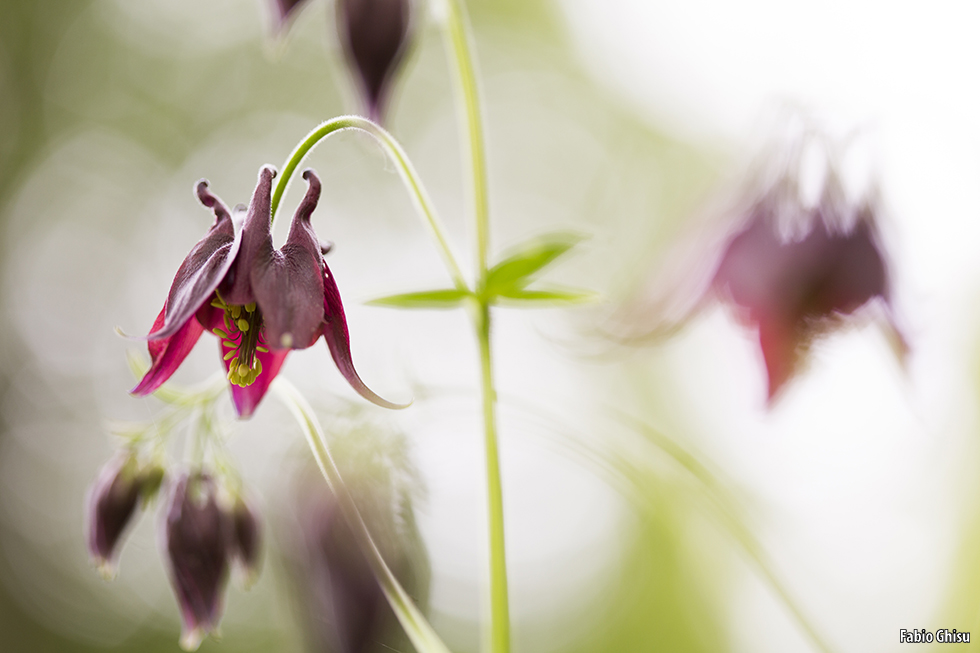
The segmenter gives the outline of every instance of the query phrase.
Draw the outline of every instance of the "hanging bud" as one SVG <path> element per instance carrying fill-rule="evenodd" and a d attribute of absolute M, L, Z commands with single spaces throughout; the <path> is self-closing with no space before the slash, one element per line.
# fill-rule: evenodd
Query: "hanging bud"
<path fill-rule="evenodd" d="M 350 65 L 354 71 L 366 102 L 368 115 L 373 120 L 380 123 L 383 117 L 391 80 L 402 59 L 408 41 L 410 20 L 410 0 L 337 0 L 337 24 L 341 42 Z"/>
<path fill-rule="evenodd" d="M 228 578 L 229 526 L 227 515 L 219 508 L 215 483 L 211 477 L 203 473 L 183 473 L 173 485 L 164 516 L 163 542 L 172 585 L 182 613 L 183 629 L 180 645 L 186 650 L 195 650 L 206 635 L 215 629 L 221 616 L 223 593 Z"/>
<path fill-rule="evenodd" d="M 240 496 L 236 500 L 230 512 L 231 536 L 230 551 L 232 559 L 240 573 L 245 589 L 251 587 L 258 575 L 260 566 L 261 536 L 260 522 L 253 507 Z"/>
<path fill-rule="evenodd" d="M 101 574 L 108 580 L 115 574 L 115 563 L 122 538 L 135 512 L 141 489 L 138 466 L 135 454 L 131 451 L 122 451 L 103 467 L 89 491 L 88 500 L 89 537 L 88 544 L 90 555 L 98 566 Z"/>

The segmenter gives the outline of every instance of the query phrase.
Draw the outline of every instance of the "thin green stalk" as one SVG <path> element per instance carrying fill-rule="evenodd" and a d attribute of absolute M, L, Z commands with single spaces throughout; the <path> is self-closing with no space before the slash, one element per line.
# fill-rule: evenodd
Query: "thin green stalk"
<path fill-rule="evenodd" d="M 439 637 L 386 564 L 350 494 L 328 449 L 322 428 L 311 407 L 301 393 L 283 376 L 276 378 L 274 388 L 296 419 L 304 433 L 322 474 L 339 502 L 343 514 L 395 614 L 418 653 L 451 653 Z"/>
<path fill-rule="evenodd" d="M 469 156 L 476 231 L 477 268 L 481 281 L 488 268 L 489 232 L 489 210 L 485 148 L 478 91 L 471 47 L 472 40 L 469 30 L 464 8 L 460 0 L 447 0 L 448 13 L 446 23 L 447 46 L 454 68 L 464 127 L 463 142 L 467 144 Z"/>
<path fill-rule="evenodd" d="M 275 219 L 277 210 L 297 168 L 312 149 L 324 138 L 339 131 L 350 129 L 366 132 L 377 140 L 391 157 L 423 220 L 434 236 L 456 288 L 460 290 L 468 290 L 465 279 L 453 253 L 441 222 L 429 197 L 417 173 L 404 150 L 389 132 L 367 118 L 356 116 L 340 116 L 322 123 L 309 133 L 296 147 L 286 160 L 274 190 L 271 203 L 271 221 Z"/>
<path fill-rule="evenodd" d="M 469 154 L 477 255 L 477 286 L 478 308 L 473 314 L 480 355 L 488 498 L 488 521 L 490 558 L 491 634 L 490 644 L 492 653 L 508 653 L 510 649 L 510 624 L 504 529 L 502 490 L 495 416 L 496 394 L 493 379 L 490 332 L 491 328 L 490 305 L 484 293 L 489 266 L 489 205 L 485 146 L 478 91 L 471 44 L 472 40 L 462 0 L 446 0 L 447 12 L 445 27 L 446 44 L 454 69 L 462 121 L 463 139 Z"/>
<path fill-rule="evenodd" d="M 510 642 L 509 598 L 505 550 L 505 540 L 502 489 L 495 415 L 496 392 L 494 388 L 490 336 L 490 310 L 486 301 L 480 304 L 475 326 L 480 352 L 487 483 L 491 597 L 491 650 L 495 653 L 508 653 Z"/>

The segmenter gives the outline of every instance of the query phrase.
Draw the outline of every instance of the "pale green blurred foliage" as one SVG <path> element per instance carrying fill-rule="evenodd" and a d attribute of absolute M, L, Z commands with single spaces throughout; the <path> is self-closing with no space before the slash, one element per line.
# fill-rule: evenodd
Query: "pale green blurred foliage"
<path fill-rule="evenodd" d="M 115 444 L 105 434 L 103 418 L 150 420 L 158 404 L 131 398 L 125 351 L 134 345 L 115 336 L 113 327 L 143 333 L 159 309 L 177 265 L 211 220 L 190 192 L 200 176 L 229 204 L 246 201 L 261 163 L 280 164 L 297 140 L 320 120 L 357 109 L 329 26 L 333 13 L 319 0 L 304 8 L 286 39 L 273 38 L 269 7 L 253 3 L 104 0 L 77 2 L 10 0 L 0 4 L 0 211 L 3 249 L 0 362 L 0 632 L 7 651 L 176 650 L 178 616 L 156 547 L 154 508 L 141 518 L 125 546 L 117 580 L 104 585 L 86 559 L 82 509 L 85 489 Z M 604 403 L 657 420 L 657 402 L 620 391 L 630 380 L 615 364 L 596 364 L 579 338 L 592 309 L 522 315 L 501 311 L 497 328 L 505 481 L 517 526 L 510 530 L 516 650 L 717 651 L 727 648 L 726 594 L 732 547 L 697 498 L 701 490 L 672 465 L 618 466 L 629 454 L 617 450 L 636 433 L 607 439 Z M 623 296 L 714 177 L 713 157 L 653 129 L 584 74 L 563 34 L 560 13 L 544 1 L 470 2 L 485 95 L 494 252 L 548 229 L 576 229 L 593 237 L 548 279 L 596 290 L 613 299 Z M 474 351 L 460 314 L 399 313 L 361 305 L 373 296 L 436 286 L 445 276 L 396 176 L 369 139 L 347 133 L 322 146 L 310 160 L 324 180 L 324 198 L 314 218 L 320 236 L 338 244 L 330 260 L 348 308 L 355 357 L 363 376 L 381 391 L 413 387 L 415 406 L 391 419 L 423 453 L 422 475 L 441 465 L 468 501 L 465 512 L 483 514 L 479 477 Z M 424 19 L 389 109 L 390 129 L 407 148 L 465 257 L 470 256 L 454 109 L 443 49 L 435 27 Z M 467 551 L 458 565 L 434 554 L 432 622 L 455 651 L 476 651 L 481 641 L 482 530 L 439 512 L 446 483 L 436 483 L 422 519 L 430 551 L 454 551 L 454 529 Z M 302 646 L 272 531 L 263 575 L 250 594 L 230 589 L 221 643 L 207 641 L 201 650 L 297 650 Z M 281 408 L 267 398 L 255 419 L 240 426 L 230 447 L 246 481 L 261 498 L 266 515 L 279 512 L 300 436 Z M 606 501 L 557 510 L 566 528 L 581 519 L 584 539 L 604 546 L 581 550 L 575 536 L 549 537 L 549 521 L 525 529 L 519 515 L 543 496 L 560 504 L 575 483 Z M 284 372 L 311 396 L 350 395 L 322 348 L 293 355 Z M 572 597 L 548 589 L 562 574 L 521 577 L 536 560 L 522 553 L 525 541 L 546 549 L 547 558 L 585 570 Z M 174 379 L 200 381 L 216 368 L 212 342 L 200 345 Z M 555 420 L 515 416 L 512 406 L 522 401 L 559 411 L 574 430 Z M 534 487 L 535 465 L 518 463 L 526 454 L 532 462 L 554 457 L 555 470 Z M 432 449 L 460 447 L 459 459 L 443 460 Z M 604 506 L 609 514 L 589 515 L 590 505 Z"/>

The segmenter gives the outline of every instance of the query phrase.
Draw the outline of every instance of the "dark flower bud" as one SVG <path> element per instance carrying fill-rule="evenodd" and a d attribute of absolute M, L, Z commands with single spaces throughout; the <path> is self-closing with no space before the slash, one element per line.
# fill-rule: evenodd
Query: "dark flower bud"
<path fill-rule="evenodd" d="M 111 578 L 115 571 L 114 565 L 118 554 L 119 544 L 135 512 L 141 489 L 138 466 L 135 454 L 129 450 L 119 453 L 103 467 L 89 491 L 88 502 L 88 514 L 89 524 L 88 545 L 90 554 L 105 578 Z"/>
<path fill-rule="evenodd" d="M 244 586 L 248 589 L 254 582 L 260 569 L 261 532 L 260 523 L 252 506 L 240 496 L 236 500 L 230 512 L 231 533 L 230 552 L 233 560 L 240 571 Z"/>
<path fill-rule="evenodd" d="M 410 20 L 410 0 L 337 0 L 337 23 L 341 42 L 348 60 L 356 75 L 366 102 L 369 117 L 376 122 L 381 122 L 385 109 L 391 78 L 400 63 L 408 41 Z"/>
<path fill-rule="evenodd" d="M 183 627 L 181 646 L 187 650 L 195 650 L 207 634 L 214 630 L 221 616 L 223 593 L 228 578 L 230 529 L 227 514 L 218 506 L 216 485 L 211 477 L 202 473 L 184 473 L 174 482 L 166 508 L 163 541 L 172 585 L 182 613 Z"/>

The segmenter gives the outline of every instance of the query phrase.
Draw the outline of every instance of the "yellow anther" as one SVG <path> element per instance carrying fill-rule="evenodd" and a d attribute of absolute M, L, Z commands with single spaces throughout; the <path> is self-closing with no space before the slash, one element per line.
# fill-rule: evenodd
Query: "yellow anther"
<path fill-rule="evenodd" d="M 227 330 L 229 332 L 233 330 L 232 324 L 229 319 L 227 312 L 223 315 L 223 321 Z"/>
<path fill-rule="evenodd" d="M 234 342 L 230 340 L 226 340 L 221 343 L 226 347 L 231 348 L 233 349 L 238 347 L 237 343 Z"/>
<path fill-rule="evenodd" d="M 236 324 L 239 330 L 246 333 L 249 329 L 249 325 L 248 321 L 244 318 L 238 318 Z"/>
<path fill-rule="evenodd" d="M 239 305 L 235 305 L 231 307 L 231 312 L 232 318 L 237 320 L 241 316 L 242 307 Z"/>
<path fill-rule="evenodd" d="M 256 375 L 257 376 L 262 370 L 262 365 L 261 360 L 256 357 L 254 360 L 254 371 Z"/>
<path fill-rule="evenodd" d="M 225 308 L 225 304 L 219 299 L 215 299 L 210 302 L 210 305 L 213 307 L 222 309 Z"/>
<path fill-rule="evenodd" d="M 256 351 L 264 353 L 268 353 L 269 349 L 263 346 L 259 345 L 260 346 L 256 346 Z"/>
<path fill-rule="evenodd" d="M 252 313 L 255 311 L 256 307 L 256 303 L 255 302 L 251 302 L 245 305 L 245 309 L 248 313 Z"/>
<path fill-rule="evenodd" d="M 229 351 L 231 352 L 226 353 L 223 359 L 228 360 L 236 356 L 238 352 L 234 351 Z"/>
<path fill-rule="evenodd" d="M 213 329 L 213 333 L 218 336 L 226 339 L 230 337 L 223 329 L 217 327 Z"/>

